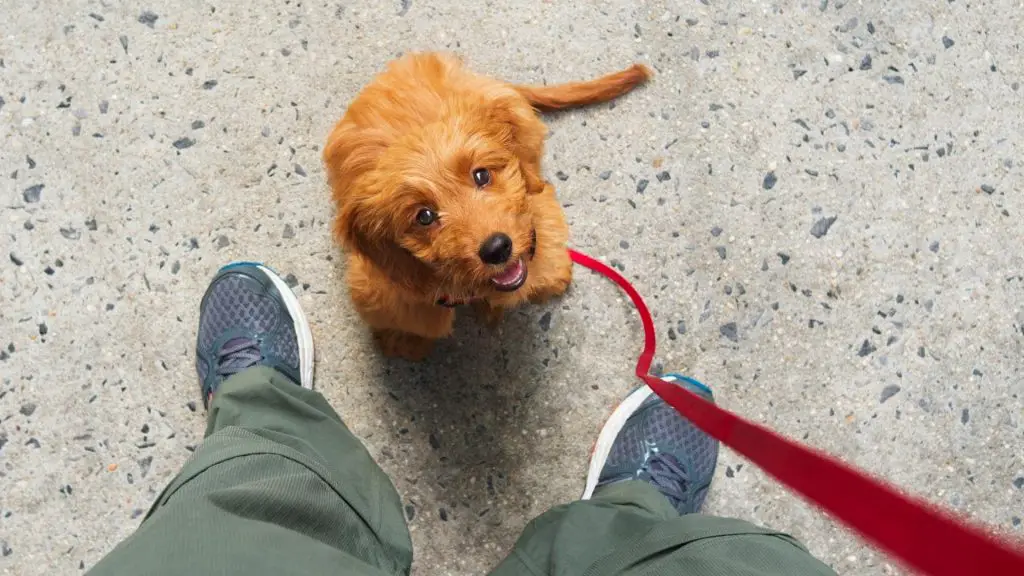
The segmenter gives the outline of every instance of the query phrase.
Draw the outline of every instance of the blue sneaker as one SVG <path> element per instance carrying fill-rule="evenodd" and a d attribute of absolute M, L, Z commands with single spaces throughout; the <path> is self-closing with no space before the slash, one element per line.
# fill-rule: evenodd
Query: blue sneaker
<path fill-rule="evenodd" d="M 294 293 L 275 272 L 258 263 L 236 262 L 221 268 L 211 282 L 201 302 L 196 354 L 196 362 L 204 405 L 208 407 L 210 399 L 222 382 L 231 376 L 254 366 L 262 365 L 274 368 L 305 388 L 313 389 L 313 341 L 310 327 Z"/>
<path fill-rule="evenodd" d="M 699 513 L 709 489 L 717 461 L 719 443 L 692 424 L 654 393 L 648 386 L 644 385 L 633 392 L 617 407 L 599 434 L 591 460 L 583 499 L 589 499 L 596 489 L 615 483 L 631 480 L 640 480 L 648 483 L 665 495 L 680 514 Z M 712 391 L 695 380 L 671 373 L 661 379 L 684 387 L 713 403 Z"/>

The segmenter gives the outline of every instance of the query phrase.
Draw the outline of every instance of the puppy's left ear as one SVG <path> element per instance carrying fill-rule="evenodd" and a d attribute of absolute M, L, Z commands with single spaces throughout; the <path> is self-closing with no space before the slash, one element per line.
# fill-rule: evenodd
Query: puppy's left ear
<path fill-rule="evenodd" d="M 543 154 L 544 140 L 548 130 L 534 110 L 520 95 L 497 98 L 491 105 L 488 116 L 489 126 L 495 134 L 518 159 L 520 171 L 525 181 L 527 194 L 538 194 L 544 190 L 545 182 L 541 176 L 540 161 Z"/>
<path fill-rule="evenodd" d="M 540 169 L 539 165 L 539 161 L 529 164 L 520 159 L 520 172 L 525 182 L 527 194 L 538 194 L 544 191 L 547 184 L 539 174 Z"/>

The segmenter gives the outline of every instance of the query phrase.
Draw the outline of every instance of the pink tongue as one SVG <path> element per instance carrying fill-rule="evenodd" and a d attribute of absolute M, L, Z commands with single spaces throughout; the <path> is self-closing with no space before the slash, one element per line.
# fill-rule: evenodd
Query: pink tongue
<path fill-rule="evenodd" d="M 509 284 L 517 280 L 521 273 L 522 265 L 522 259 L 511 265 L 499 275 L 494 277 L 493 281 L 499 284 L 504 285 Z"/>

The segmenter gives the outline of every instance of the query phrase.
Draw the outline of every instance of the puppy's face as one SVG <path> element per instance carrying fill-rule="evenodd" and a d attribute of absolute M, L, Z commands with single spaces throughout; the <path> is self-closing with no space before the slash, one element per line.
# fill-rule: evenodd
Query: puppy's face
<path fill-rule="evenodd" d="M 490 122 L 472 123 L 461 117 L 425 126 L 388 147 L 378 158 L 376 167 L 363 182 L 371 193 L 363 198 L 361 208 L 351 212 L 348 223 L 355 233 L 365 235 L 362 241 L 388 248 L 392 265 L 406 259 L 392 275 L 406 276 L 415 269 L 416 288 L 456 300 L 484 297 L 494 292 L 510 292 L 519 289 L 526 281 L 530 259 L 536 240 L 527 196 L 537 184 L 508 145 L 507 129 Z"/>

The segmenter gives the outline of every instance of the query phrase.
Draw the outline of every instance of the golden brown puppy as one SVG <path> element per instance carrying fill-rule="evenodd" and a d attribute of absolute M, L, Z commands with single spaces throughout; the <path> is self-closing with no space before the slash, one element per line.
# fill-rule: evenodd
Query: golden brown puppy
<path fill-rule="evenodd" d="M 451 333 L 456 304 L 472 303 L 492 323 L 500 319 L 503 310 L 528 300 L 536 303 L 563 293 L 571 281 L 571 263 L 567 253 L 568 227 L 552 186 L 542 179 L 541 162 L 546 128 L 535 110 L 551 110 L 606 101 L 627 92 L 651 76 L 642 64 L 592 81 L 540 87 L 517 86 L 472 73 L 455 56 L 425 52 L 397 59 L 358 95 L 329 136 L 323 155 L 337 212 L 334 233 L 348 252 L 347 279 L 356 310 L 371 327 L 384 354 L 415 360 L 424 358 L 434 341 Z"/>

